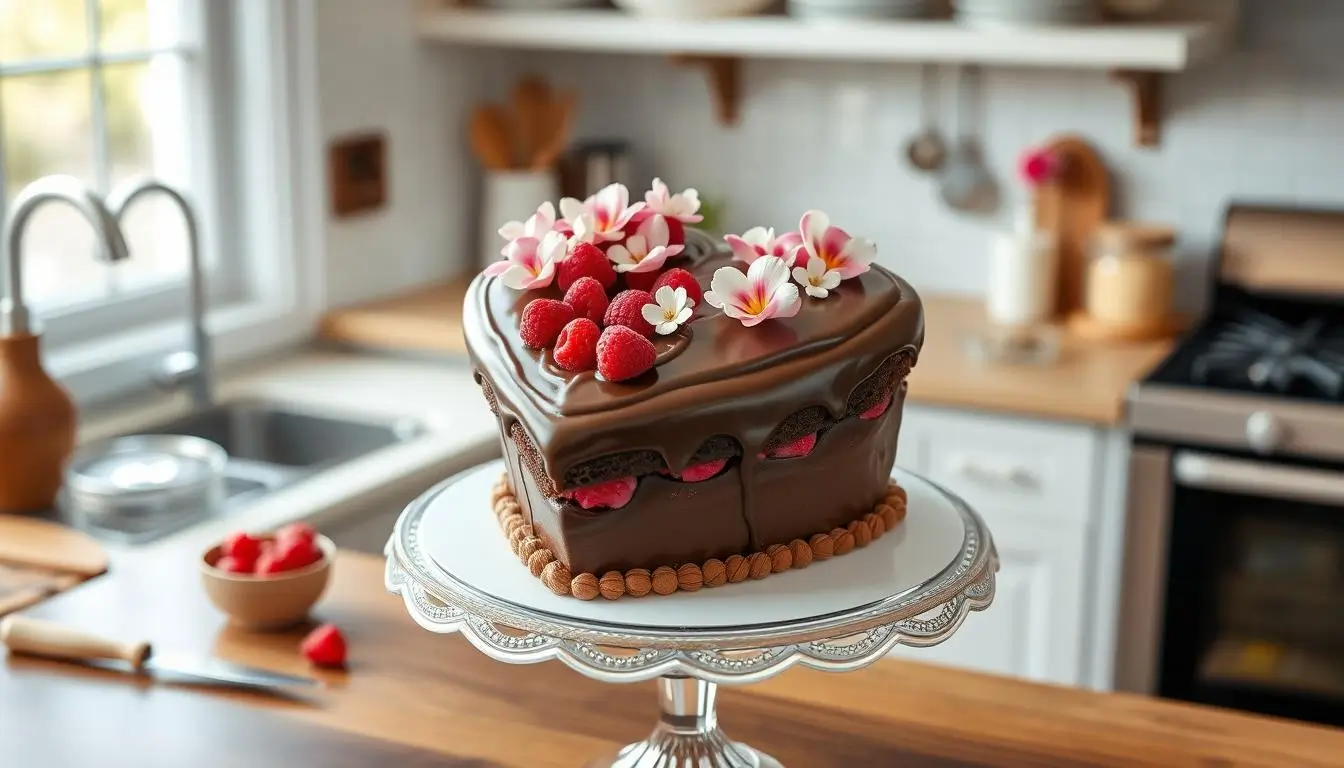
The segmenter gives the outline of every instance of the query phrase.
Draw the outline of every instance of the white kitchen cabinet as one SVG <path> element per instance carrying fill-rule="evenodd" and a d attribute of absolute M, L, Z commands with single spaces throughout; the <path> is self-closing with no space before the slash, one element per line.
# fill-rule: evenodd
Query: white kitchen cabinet
<path fill-rule="evenodd" d="M 893 655 L 1060 684 L 1108 687 L 1109 662 L 1098 669 L 1096 659 L 1108 657 L 1108 648 L 1093 647 L 1107 636 L 1111 621 L 1098 626 L 1098 597 L 1105 607 L 1110 592 L 1118 588 L 1118 563 L 1101 544 L 1099 531 L 1112 529 L 1105 516 L 1120 513 L 1123 489 L 1108 470 L 1109 454 L 1124 441 L 1111 440 L 1109 431 L 1087 425 L 1031 420 L 908 405 L 901 434 L 898 463 L 960 495 L 987 521 L 1002 561 L 994 604 L 985 612 L 971 615 L 950 641 L 930 649 L 897 649 Z M 1113 505 L 1105 499 L 1120 494 Z"/>

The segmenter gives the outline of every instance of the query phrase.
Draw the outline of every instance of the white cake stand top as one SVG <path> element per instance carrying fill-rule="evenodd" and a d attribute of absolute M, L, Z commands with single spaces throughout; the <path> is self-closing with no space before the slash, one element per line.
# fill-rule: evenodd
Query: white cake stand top
<path fill-rule="evenodd" d="M 864 666 L 898 645 L 934 646 L 955 632 L 969 611 L 984 609 L 992 601 L 998 561 L 989 533 L 978 516 L 959 498 L 930 482 L 898 468 L 892 475 L 908 493 L 908 514 L 901 526 L 866 547 L 803 569 L 774 574 L 765 579 L 687 593 L 588 602 L 552 594 L 515 558 L 490 509 L 490 492 L 504 465 L 497 460 L 450 478 L 426 492 L 403 512 L 387 545 L 387 589 L 402 596 L 413 619 L 434 633 L 462 632 L 482 651 L 501 662 L 528 663 L 557 659 L 593 678 L 626 683 L 669 675 L 685 675 L 716 683 L 755 682 L 796 663 L 837 672 Z"/>

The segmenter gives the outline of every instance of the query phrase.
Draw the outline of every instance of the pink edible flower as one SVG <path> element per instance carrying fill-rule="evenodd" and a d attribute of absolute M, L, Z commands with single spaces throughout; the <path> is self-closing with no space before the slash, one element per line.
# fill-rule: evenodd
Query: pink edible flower
<path fill-rule="evenodd" d="M 645 196 L 647 208 L 654 212 L 683 223 L 700 223 L 704 218 L 697 213 L 701 205 L 696 188 L 689 188 L 678 194 L 673 194 L 665 183 L 659 178 L 654 178 L 652 188 Z"/>
<path fill-rule="evenodd" d="M 521 237 L 509 243 L 505 250 L 505 259 L 492 264 L 483 271 L 488 276 L 499 276 L 505 285 L 515 290 L 533 290 L 549 286 L 555 277 L 556 265 L 568 256 L 567 237 L 561 232 L 553 231 L 548 233 L 540 240 L 533 237 Z"/>
<path fill-rule="evenodd" d="M 528 237 L 540 240 L 550 231 L 563 231 L 568 228 L 565 223 L 556 219 L 556 208 L 549 200 L 540 205 L 535 213 L 524 222 L 514 221 L 507 222 L 499 228 L 498 234 L 507 241 L 505 245 L 501 250 L 501 254 L 506 255 L 510 245 L 514 241 L 524 237 Z"/>
<path fill-rule="evenodd" d="M 1054 178 L 1058 170 L 1058 164 L 1056 156 L 1046 148 L 1030 148 L 1023 153 L 1019 160 L 1018 171 L 1023 180 L 1030 186 L 1038 186 Z"/>
<path fill-rule="evenodd" d="M 821 258 L 827 272 L 836 271 L 842 280 L 856 277 L 868 271 L 876 255 L 876 246 L 870 241 L 854 238 L 840 228 L 831 225 L 829 217 L 821 211 L 809 211 L 803 215 L 800 226 L 804 247 L 809 257 Z M 806 260 L 800 266 L 806 267 Z"/>
<path fill-rule="evenodd" d="M 655 214 L 644 220 L 633 235 L 627 238 L 624 243 L 618 243 L 610 246 L 606 253 L 618 273 L 647 273 L 659 270 L 667 259 L 680 254 L 685 248 L 681 245 L 670 245 L 670 233 L 667 220 L 664 216 Z"/>
<path fill-rule="evenodd" d="M 776 236 L 773 228 L 755 227 L 740 235 L 726 235 L 724 239 L 734 254 L 733 259 L 750 265 L 762 256 L 770 255 L 784 260 L 793 266 L 806 266 L 807 254 L 803 249 L 803 239 L 801 233 L 791 232 Z"/>
<path fill-rule="evenodd" d="M 622 184 L 612 183 L 584 201 L 580 201 L 575 198 L 563 198 L 560 202 L 560 211 L 571 229 L 576 240 L 598 244 L 619 241 L 625 237 L 623 230 L 633 216 L 645 208 L 644 201 L 630 205 L 628 189 Z"/>
<path fill-rule="evenodd" d="M 775 256 L 762 256 L 752 263 L 745 275 L 735 267 L 723 267 L 716 270 L 711 280 L 710 290 L 704 293 L 703 299 L 710 305 L 720 309 L 728 316 L 740 320 L 745 327 L 752 327 L 768 319 L 793 317 L 798 313 L 801 303 L 797 286 L 791 283 L 788 263 Z"/>

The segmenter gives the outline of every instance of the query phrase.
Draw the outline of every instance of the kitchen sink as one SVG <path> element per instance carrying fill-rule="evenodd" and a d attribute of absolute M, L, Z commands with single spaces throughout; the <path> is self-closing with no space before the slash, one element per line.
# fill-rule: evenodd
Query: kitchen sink
<path fill-rule="evenodd" d="M 270 465 L 287 470 L 299 470 L 325 467 L 358 457 L 417 436 L 424 430 L 414 421 L 379 422 L 354 419 L 257 401 L 239 401 L 220 405 L 142 430 L 141 433 L 186 435 L 200 437 L 219 444 L 233 460 Z"/>
<path fill-rule="evenodd" d="M 97 525 L 83 525 L 93 534 L 127 544 L 146 544 L 214 517 L 229 514 L 319 472 L 332 469 L 384 448 L 410 440 L 425 433 L 424 424 L 412 419 L 381 420 L 260 400 L 240 400 L 220 404 L 127 433 L 127 435 L 162 434 L 194 436 L 209 440 L 223 447 L 229 458 L 225 470 L 224 502 L 219 509 L 161 519 L 100 519 Z"/>

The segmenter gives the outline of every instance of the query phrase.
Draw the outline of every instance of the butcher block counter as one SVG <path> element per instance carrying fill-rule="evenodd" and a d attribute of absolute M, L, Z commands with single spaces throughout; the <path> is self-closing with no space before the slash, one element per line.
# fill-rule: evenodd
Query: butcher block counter
<path fill-rule="evenodd" d="M 1118 425 L 1122 420 L 1126 393 L 1131 384 L 1145 375 L 1171 349 L 1168 341 L 1104 345 L 1063 335 L 1059 360 L 1049 365 L 982 365 L 964 354 L 964 337 L 986 327 L 982 304 L 977 298 L 932 294 L 924 296 L 927 336 L 918 366 L 911 375 L 909 401 L 955 408 L 1001 412 L 1020 416 L 1069 420 L 1104 426 Z M 329 312 L 322 320 L 319 333 L 327 341 L 359 348 L 417 354 L 461 356 L 466 354 L 461 327 L 461 312 L 467 281 L 459 280 L 426 287 L 411 293 Z"/>
<path fill-rule="evenodd" d="M 554 662 L 517 668 L 491 662 L 457 636 L 435 636 L 414 625 L 399 600 L 384 592 L 382 558 L 343 553 L 317 617 L 341 626 L 350 643 L 349 671 L 319 673 L 328 686 L 305 702 L 247 694 L 152 685 L 113 673 L 28 658 L 0 659 L 0 764 L 17 768 L 143 768 L 425 766 L 571 768 L 646 733 L 655 719 L 652 684 L 622 686 L 597 684 Z M 722 721 L 729 734 L 767 750 L 791 768 L 870 766 L 1262 766 L 1266 768 L 1339 766 L 1344 758 L 1344 731 L 1137 697 L 1049 687 L 904 661 L 888 661 L 854 674 L 826 674 L 794 669 L 762 685 L 722 691 Z M 295 650 L 301 634 L 252 635 L 227 627 L 205 600 L 189 559 L 115 561 L 109 574 L 30 610 L 29 614 L 119 636 L 151 639 L 159 649 L 206 653 L 281 672 L 306 673 L 308 668 Z"/>

